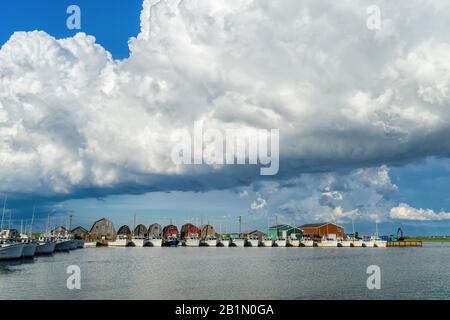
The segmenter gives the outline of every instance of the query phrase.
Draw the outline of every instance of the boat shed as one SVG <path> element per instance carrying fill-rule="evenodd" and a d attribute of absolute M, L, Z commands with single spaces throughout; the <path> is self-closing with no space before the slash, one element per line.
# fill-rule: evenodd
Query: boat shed
<path fill-rule="evenodd" d="M 88 230 L 87 230 L 81 226 L 79 226 L 71 230 L 71 234 L 74 238 L 75 239 L 81 240 L 85 240 L 88 238 L 89 234 Z"/>
<path fill-rule="evenodd" d="M 240 238 L 246 238 L 262 240 L 267 238 L 267 235 L 264 233 L 258 230 L 252 230 L 254 231 L 243 232 L 240 234 Z"/>
<path fill-rule="evenodd" d="M 290 235 L 295 235 L 296 239 L 301 239 L 303 235 L 303 233 L 301 229 L 285 224 L 280 224 L 282 225 L 278 225 L 270 227 L 268 231 L 268 238 L 273 240 L 278 239 L 287 239 Z"/>
<path fill-rule="evenodd" d="M 148 227 L 148 232 L 149 236 L 154 237 L 158 237 L 158 238 L 162 237 L 162 226 L 160 224 L 156 223 L 153 224 Z"/>
<path fill-rule="evenodd" d="M 131 236 L 132 233 L 130 229 L 127 225 L 124 225 L 120 227 L 117 233 L 118 235 Z"/>
<path fill-rule="evenodd" d="M 314 239 L 320 239 L 324 237 L 335 239 L 343 239 L 345 235 L 344 229 L 342 226 L 332 223 L 318 223 L 314 224 L 306 224 L 299 227 L 303 232 L 307 236 Z"/>
<path fill-rule="evenodd" d="M 163 233 L 163 238 L 167 239 L 168 238 L 170 237 L 175 238 L 179 238 L 179 233 L 178 228 L 174 225 L 169 225 L 165 227 L 164 226 Z"/>
<path fill-rule="evenodd" d="M 113 224 L 110 220 L 104 218 L 95 222 L 92 227 L 90 231 L 90 239 L 93 240 L 115 240 L 116 236 L 116 231 Z"/>
<path fill-rule="evenodd" d="M 190 237 L 195 237 L 200 238 L 201 234 L 201 229 L 196 226 L 192 224 L 188 223 L 188 224 L 183 225 L 181 229 L 181 235 L 180 233 L 181 239 L 186 239 Z"/>
<path fill-rule="evenodd" d="M 134 229 L 134 236 L 141 237 L 146 237 L 148 235 L 148 231 L 146 227 L 144 225 L 140 224 Z"/>
<path fill-rule="evenodd" d="M 203 225 L 201 228 L 201 238 L 216 238 L 216 232 L 214 226 L 207 224 L 208 225 Z"/>
<path fill-rule="evenodd" d="M 58 236 L 62 236 L 66 235 L 67 231 L 67 229 L 66 228 L 62 226 L 59 226 L 57 227 L 51 231 L 52 235 Z"/>

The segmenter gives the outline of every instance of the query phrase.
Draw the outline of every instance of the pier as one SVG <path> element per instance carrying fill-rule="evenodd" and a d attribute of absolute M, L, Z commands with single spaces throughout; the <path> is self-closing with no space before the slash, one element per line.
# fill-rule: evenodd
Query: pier
<path fill-rule="evenodd" d="M 388 242 L 387 243 L 387 247 L 422 247 L 422 241 L 390 241 Z"/>

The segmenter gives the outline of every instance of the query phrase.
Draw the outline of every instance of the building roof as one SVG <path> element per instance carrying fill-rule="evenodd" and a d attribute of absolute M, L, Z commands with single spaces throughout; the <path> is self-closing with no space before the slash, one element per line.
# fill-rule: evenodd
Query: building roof
<path fill-rule="evenodd" d="M 74 231 L 81 230 L 83 232 L 84 232 L 88 233 L 88 229 L 87 231 L 84 227 L 81 226 L 79 226 L 71 230 L 71 232 L 76 232 Z"/>
<path fill-rule="evenodd" d="M 302 225 L 297 228 L 303 229 L 306 228 L 319 228 L 326 225 L 332 224 L 338 226 L 338 227 L 343 228 L 342 226 L 335 224 L 336 223 L 324 222 L 326 223 L 322 223 L 306 224 Z"/>
<path fill-rule="evenodd" d="M 279 229 L 281 228 L 290 227 L 289 225 L 285 224 L 279 224 L 281 225 L 276 225 L 269 228 L 272 229 Z"/>

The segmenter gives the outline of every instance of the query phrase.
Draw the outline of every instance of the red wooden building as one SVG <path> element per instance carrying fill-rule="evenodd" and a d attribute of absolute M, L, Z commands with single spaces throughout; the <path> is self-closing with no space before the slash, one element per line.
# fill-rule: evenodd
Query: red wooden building
<path fill-rule="evenodd" d="M 318 223 L 314 224 L 307 224 L 297 227 L 302 230 L 304 235 L 305 236 L 316 239 L 320 239 L 323 237 L 333 238 L 340 239 L 344 238 L 345 235 L 343 227 L 333 223 Z"/>
<path fill-rule="evenodd" d="M 200 238 L 201 232 L 201 231 L 199 228 L 192 224 L 189 223 L 182 226 L 180 236 L 181 234 L 181 239 L 186 239 L 192 236 L 193 237 Z"/>

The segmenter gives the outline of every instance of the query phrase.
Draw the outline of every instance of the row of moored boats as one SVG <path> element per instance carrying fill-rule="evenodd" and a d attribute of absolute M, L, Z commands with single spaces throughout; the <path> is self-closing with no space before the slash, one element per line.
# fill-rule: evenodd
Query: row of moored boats
<path fill-rule="evenodd" d="M 0 240 L 0 261 L 5 260 L 31 259 L 39 255 L 50 255 L 56 252 L 66 252 L 78 249 L 83 248 L 85 243 L 83 240 L 72 239 L 69 235 L 59 236 L 43 236 L 36 240 L 31 238 L 26 235 L 22 235 L 18 238 L 12 238 L 3 236 Z"/>

